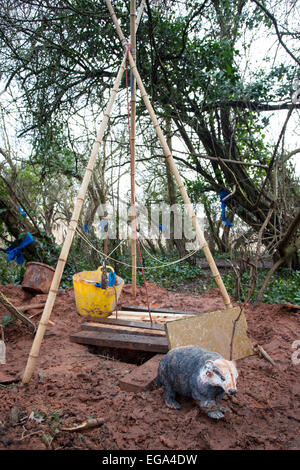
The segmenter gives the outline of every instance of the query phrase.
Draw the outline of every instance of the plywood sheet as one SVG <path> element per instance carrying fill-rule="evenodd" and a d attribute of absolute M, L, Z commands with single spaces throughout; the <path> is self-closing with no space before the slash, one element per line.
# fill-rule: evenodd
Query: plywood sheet
<path fill-rule="evenodd" d="M 243 311 L 238 307 L 206 313 L 200 315 L 172 321 L 168 321 L 165 325 L 169 348 L 170 349 L 182 346 L 193 345 L 198 345 L 208 350 L 217 352 L 230 361 L 231 341 L 232 343 L 232 360 L 248 356 L 253 354 L 253 350 L 251 342 L 247 335 L 247 322 Z M 235 331 L 233 336 L 234 323 L 235 325 Z"/>

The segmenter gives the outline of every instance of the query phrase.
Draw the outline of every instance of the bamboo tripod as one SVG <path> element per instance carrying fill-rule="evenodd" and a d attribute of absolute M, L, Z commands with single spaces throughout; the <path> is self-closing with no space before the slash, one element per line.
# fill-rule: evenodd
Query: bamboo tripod
<path fill-rule="evenodd" d="M 179 173 L 168 145 L 164 137 L 136 66 L 135 60 L 129 49 L 130 47 L 121 29 L 110 0 L 105 0 L 125 51 L 125 53 L 118 73 L 99 129 L 93 146 L 85 173 L 68 227 L 67 233 L 57 264 L 55 272 L 44 309 L 30 352 L 23 376 L 22 383 L 24 384 L 29 382 L 34 370 L 42 342 L 50 317 L 54 304 L 60 283 L 62 275 L 77 226 L 80 214 L 96 160 L 110 116 L 115 99 L 118 92 L 122 77 L 125 70 L 126 57 L 128 57 L 131 69 L 131 73 L 135 80 L 149 114 L 162 147 L 176 181 L 196 233 L 197 238 L 204 253 L 223 299 L 226 308 L 232 307 L 228 294 L 199 224 L 181 177 Z M 139 23 L 144 4 L 142 0 L 135 24 L 134 36 Z M 131 9 L 132 16 L 135 16 L 135 12 Z"/>

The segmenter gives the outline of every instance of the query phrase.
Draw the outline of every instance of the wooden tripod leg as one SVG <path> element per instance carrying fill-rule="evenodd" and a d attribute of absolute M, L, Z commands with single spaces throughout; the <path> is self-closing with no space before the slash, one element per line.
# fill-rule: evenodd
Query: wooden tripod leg
<path fill-rule="evenodd" d="M 135 199 L 135 125 L 136 103 L 136 84 L 134 76 L 132 76 L 131 112 L 131 151 L 133 156 L 132 161 L 132 180 L 131 184 L 132 202 L 132 206 Z M 131 50 L 135 61 L 136 35 L 136 31 L 139 25 L 145 4 L 145 0 L 141 1 L 137 15 L 136 14 L 136 0 L 131 0 L 130 9 L 130 40 Z M 132 214 L 131 221 L 131 250 L 132 272 L 132 293 L 133 297 L 136 297 L 136 242 L 137 238 L 135 217 Z M 123 33 L 111 3 L 110 0 L 106 0 L 106 3 L 111 15 L 113 21 L 116 27 L 123 46 L 126 50 L 128 43 Z"/>
<path fill-rule="evenodd" d="M 114 84 L 108 104 L 94 144 L 91 153 L 90 157 L 80 189 L 77 198 L 71 219 L 69 223 L 67 234 L 60 254 L 53 279 L 42 316 L 33 342 L 23 377 L 22 383 L 28 383 L 33 373 L 36 361 L 39 355 L 40 348 L 53 307 L 64 268 L 77 226 L 81 210 L 93 170 L 97 155 L 101 145 L 105 129 L 109 120 L 113 104 L 117 95 L 123 74 L 125 69 L 126 56 L 125 54 Z"/>

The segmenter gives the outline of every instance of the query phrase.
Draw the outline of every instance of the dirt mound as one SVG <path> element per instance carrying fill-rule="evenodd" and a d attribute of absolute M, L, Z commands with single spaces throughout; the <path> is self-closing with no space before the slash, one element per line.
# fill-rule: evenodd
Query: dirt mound
<path fill-rule="evenodd" d="M 192 400 L 179 397 L 182 407 L 180 411 L 168 409 L 164 403 L 161 390 L 155 386 L 149 392 L 129 393 L 119 389 L 119 379 L 138 366 L 132 363 L 116 360 L 112 352 L 94 351 L 88 347 L 70 342 L 69 335 L 78 331 L 84 319 L 77 314 L 73 289 L 59 290 L 51 317 L 55 325 L 49 325 L 43 341 L 34 374 L 29 384 L 23 386 L 18 382 L 0 386 L 0 449 L 146 449 L 150 450 L 181 449 L 300 449 L 300 439 L 298 435 L 300 417 L 299 406 L 299 366 L 293 345 L 294 341 L 300 339 L 299 310 L 290 304 L 272 305 L 263 304 L 246 306 L 245 310 L 250 336 L 254 344 L 260 344 L 276 363 L 275 368 L 262 357 L 256 355 L 237 361 L 239 373 L 238 395 L 224 399 L 224 405 L 229 409 L 223 421 L 215 422 L 206 417 Z M 147 283 L 151 306 L 204 312 L 224 308 L 218 289 L 213 289 L 200 296 L 189 295 L 170 292 L 151 283 Z M 0 374 L 6 374 L 13 378 L 22 376 L 27 361 L 33 338 L 30 330 L 18 320 L 14 325 L 5 327 L 5 337 L 7 352 L 7 364 L 0 366 Z M 17 306 L 40 301 L 48 296 L 33 296 L 23 290 L 21 286 L 8 285 L 0 287 L 2 292 Z M 69 427 L 90 417 L 106 417 L 106 423 L 91 430 L 79 432 L 61 431 L 60 427 Z M 137 299 L 131 298 L 131 285 L 125 285 L 118 305 L 132 304 L 146 306 L 145 288 L 138 288 Z M 0 304 L 0 321 L 7 312 Z M 32 319 L 38 325 L 38 316 Z"/>

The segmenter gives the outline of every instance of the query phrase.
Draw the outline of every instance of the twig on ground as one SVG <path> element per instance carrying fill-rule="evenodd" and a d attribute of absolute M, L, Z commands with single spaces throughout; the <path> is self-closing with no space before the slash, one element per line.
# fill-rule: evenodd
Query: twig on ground
<path fill-rule="evenodd" d="M 266 352 L 258 343 L 257 346 L 256 346 L 259 351 L 267 361 L 269 361 L 272 365 L 276 367 L 276 365 L 274 361 L 272 359 Z"/>
<path fill-rule="evenodd" d="M 104 419 L 106 418 L 99 418 L 97 419 L 91 418 L 87 420 L 86 420 L 82 423 L 69 428 L 63 427 L 60 428 L 61 431 L 80 431 L 91 428 L 99 426 L 104 424 L 106 420 Z"/>

